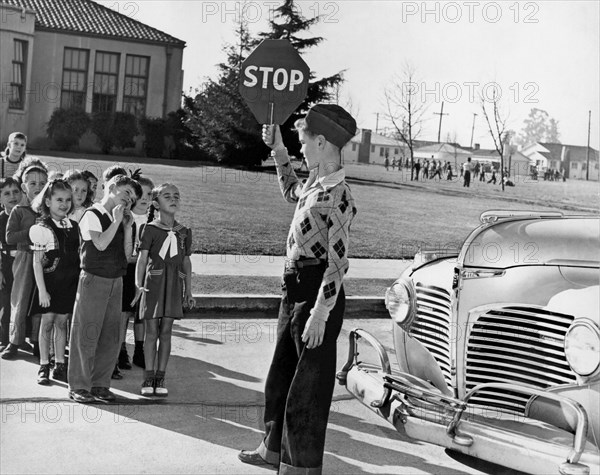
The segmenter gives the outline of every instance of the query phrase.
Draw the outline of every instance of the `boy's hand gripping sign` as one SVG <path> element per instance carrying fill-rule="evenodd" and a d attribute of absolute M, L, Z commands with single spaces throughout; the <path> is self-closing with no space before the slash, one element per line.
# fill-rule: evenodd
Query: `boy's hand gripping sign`
<path fill-rule="evenodd" d="M 286 120 L 304 100 L 307 93 L 310 69 L 288 40 L 263 40 L 246 59 L 242 64 L 239 90 L 257 120 L 261 124 L 283 124 Z"/>

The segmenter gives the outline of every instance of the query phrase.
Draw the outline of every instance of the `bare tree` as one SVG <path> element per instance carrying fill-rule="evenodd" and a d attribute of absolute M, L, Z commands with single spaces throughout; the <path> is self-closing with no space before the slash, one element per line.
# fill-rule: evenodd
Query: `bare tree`
<path fill-rule="evenodd" d="M 391 122 L 395 130 L 395 134 L 400 142 L 404 143 L 409 150 L 411 167 L 411 182 L 414 178 L 414 150 L 416 141 L 422 131 L 423 120 L 423 115 L 428 107 L 419 94 L 419 82 L 416 77 L 416 69 L 409 63 L 405 63 L 400 73 L 394 76 L 390 84 L 384 92 L 387 110 L 386 118 Z"/>
<path fill-rule="evenodd" d="M 494 86 L 491 98 L 487 97 L 482 90 L 479 94 L 479 97 L 482 109 L 494 146 L 500 157 L 500 178 L 503 192 L 505 188 L 504 171 L 505 167 L 504 156 L 511 139 L 509 131 L 507 128 L 508 114 L 502 111 L 501 102 L 501 93 Z"/>

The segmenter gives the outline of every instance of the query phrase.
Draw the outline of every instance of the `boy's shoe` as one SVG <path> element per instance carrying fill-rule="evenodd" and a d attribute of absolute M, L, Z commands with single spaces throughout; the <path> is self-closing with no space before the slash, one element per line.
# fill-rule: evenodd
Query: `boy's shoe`
<path fill-rule="evenodd" d="M 139 351 L 135 350 L 134 353 L 132 361 L 137 366 L 145 369 L 145 359 L 143 350 Z"/>
<path fill-rule="evenodd" d="M 93 397 L 98 400 L 105 402 L 112 402 L 116 400 L 115 394 L 110 391 L 109 388 L 103 387 L 93 387 L 90 392 Z"/>
<path fill-rule="evenodd" d="M 67 381 L 67 368 L 65 363 L 56 363 L 52 373 L 52 377 L 54 380 L 61 381 L 66 383 Z"/>
<path fill-rule="evenodd" d="M 18 354 L 19 346 L 9 343 L 8 345 L 2 353 L 1 358 L 6 360 L 10 360 L 15 358 Z"/>
<path fill-rule="evenodd" d="M 118 361 L 118 368 L 122 369 L 129 370 L 132 368 L 127 351 L 124 347 L 120 351 Z"/>
<path fill-rule="evenodd" d="M 155 378 L 151 377 L 149 377 L 145 379 L 143 383 L 140 391 L 141 395 L 147 396 L 154 395 L 154 384 Z"/>
<path fill-rule="evenodd" d="M 111 379 L 119 380 L 124 378 L 123 377 L 121 373 L 120 373 L 118 365 L 116 365 L 111 376 Z"/>
<path fill-rule="evenodd" d="M 80 389 L 76 390 L 69 390 L 69 398 L 79 403 L 90 403 L 95 401 L 94 396 L 88 391 L 84 389 Z"/>
<path fill-rule="evenodd" d="M 29 343 L 25 341 L 23 341 L 19 346 L 18 344 L 18 348 L 26 352 L 33 353 L 33 346 Z"/>
<path fill-rule="evenodd" d="M 162 378 L 155 378 L 154 383 L 154 393 L 156 396 L 160 396 L 164 397 L 168 396 L 168 389 L 165 387 L 164 378 L 160 377 Z"/>
<path fill-rule="evenodd" d="M 50 368 L 49 364 L 42 364 L 39 369 L 37 383 L 41 385 L 49 385 L 50 383 L 49 376 L 50 372 Z"/>
<path fill-rule="evenodd" d="M 10 343 L 0 343 L 0 352 L 2 352 L 6 349 L 9 344 Z"/>

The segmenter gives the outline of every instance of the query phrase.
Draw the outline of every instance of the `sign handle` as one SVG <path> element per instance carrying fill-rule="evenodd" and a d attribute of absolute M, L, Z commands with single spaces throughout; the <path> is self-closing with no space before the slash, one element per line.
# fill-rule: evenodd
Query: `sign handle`
<path fill-rule="evenodd" d="M 268 123 L 271 134 L 271 140 L 269 144 L 266 145 L 272 145 L 274 141 L 274 102 L 269 102 L 269 118 Z"/>

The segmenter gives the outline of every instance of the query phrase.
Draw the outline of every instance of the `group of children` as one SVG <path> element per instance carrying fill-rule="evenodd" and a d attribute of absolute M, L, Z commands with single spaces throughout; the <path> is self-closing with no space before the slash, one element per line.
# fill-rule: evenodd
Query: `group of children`
<path fill-rule="evenodd" d="M 178 223 L 174 218 L 180 207 L 180 195 L 177 186 L 167 183 L 155 187 L 151 180 L 141 175 L 140 170 L 129 174 L 120 166 L 109 167 L 103 174 L 103 197 L 95 203 L 97 179 L 91 172 L 74 170 L 64 174 L 49 174 L 46 164 L 36 158 L 26 156 L 26 135 L 17 132 L 10 135 L 5 153 L 1 160 L 0 199 L 0 331 L 1 359 L 14 359 L 23 348 L 39 356 L 40 365 L 37 377 L 38 384 L 49 385 L 51 366 L 53 379 L 68 382 L 70 398 L 78 402 L 111 401 L 116 398 L 110 390 L 111 379 L 121 379 L 119 368 L 131 369 L 125 343 L 128 321 L 133 317 L 135 342 L 134 363 L 145 368 L 141 394 L 164 396 L 168 394 L 164 379 L 170 352 L 171 331 L 174 320 L 183 318 L 183 305 L 192 307 L 194 303 L 191 292 L 191 231 Z M 28 334 L 32 347 L 24 341 Z"/>

